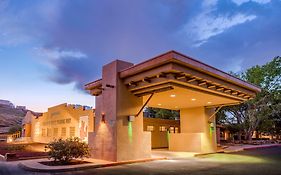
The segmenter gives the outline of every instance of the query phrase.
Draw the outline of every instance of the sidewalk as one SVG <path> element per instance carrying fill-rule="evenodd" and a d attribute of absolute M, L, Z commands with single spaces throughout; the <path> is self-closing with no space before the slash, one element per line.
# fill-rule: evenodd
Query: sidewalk
<path fill-rule="evenodd" d="M 72 171 L 88 169 L 95 168 L 107 167 L 111 166 L 115 166 L 125 164 L 129 164 L 134 163 L 151 161 L 156 160 L 162 160 L 167 159 L 164 157 L 154 157 L 152 158 L 136 160 L 125 161 L 117 162 L 113 162 L 96 159 L 87 158 L 82 160 L 89 162 L 89 163 L 82 164 L 76 165 L 53 166 L 50 166 L 44 165 L 38 162 L 49 161 L 51 160 L 45 158 L 43 159 L 37 159 L 21 161 L 21 162 L 17 165 L 23 169 L 30 171 L 37 172 L 57 172 Z"/>

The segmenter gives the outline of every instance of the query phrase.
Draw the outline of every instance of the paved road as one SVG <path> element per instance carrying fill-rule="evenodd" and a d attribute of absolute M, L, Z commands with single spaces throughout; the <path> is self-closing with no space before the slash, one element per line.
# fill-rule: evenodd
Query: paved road
<path fill-rule="evenodd" d="M 247 151 L 237 153 L 233 154 L 216 154 L 205 156 L 198 158 L 177 158 L 170 160 L 165 160 L 142 163 L 97 169 L 93 169 L 81 171 L 58 173 L 52 173 L 57 175 L 67 174 L 71 175 L 75 174 L 82 175 L 94 174 L 103 175 L 108 175 L 106 174 L 115 175 L 119 174 L 126 175 L 134 175 L 143 174 L 156 175 L 160 174 L 167 175 L 179 174 L 181 175 L 185 174 L 196 175 L 202 174 L 213 175 L 215 174 L 220 175 L 231 175 L 235 174 L 240 175 L 281 175 L 281 147 L 277 147 L 275 148 L 271 148 Z M 16 174 L 17 175 L 34 174 L 36 173 L 27 172 L 22 170 L 17 167 L 15 163 L 0 163 L 0 174 L 7 175 L 11 174 L 12 175 Z M 50 174 L 48 173 L 41 173 L 44 174 Z"/>

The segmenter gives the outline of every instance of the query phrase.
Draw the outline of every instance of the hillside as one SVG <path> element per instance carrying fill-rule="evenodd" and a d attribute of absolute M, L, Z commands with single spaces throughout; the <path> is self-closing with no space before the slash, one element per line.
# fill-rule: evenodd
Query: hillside
<path fill-rule="evenodd" d="M 9 127 L 17 125 L 20 125 L 22 120 L 25 115 L 27 111 L 26 110 L 14 108 L 10 106 L 0 104 L 0 133 L 3 132 L 8 131 Z"/>

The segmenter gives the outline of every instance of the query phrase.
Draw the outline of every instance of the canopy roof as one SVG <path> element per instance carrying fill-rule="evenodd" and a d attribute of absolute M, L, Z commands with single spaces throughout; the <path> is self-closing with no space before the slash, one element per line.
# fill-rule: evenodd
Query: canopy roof
<path fill-rule="evenodd" d="M 213 97 L 219 97 L 231 100 L 231 102 L 241 102 L 255 97 L 257 93 L 261 91 L 259 87 L 237 78 L 231 75 L 213 67 L 189 57 L 175 51 L 170 51 L 168 52 L 120 71 L 119 75 L 123 82 L 128 88 L 130 92 L 139 97 L 149 95 L 149 94 L 162 92 L 170 90 L 178 91 L 185 89 L 189 92 L 192 91 L 199 93 L 211 95 Z M 101 94 L 104 87 L 102 87 L 102 79 L 100 79 L 85 85 L 85 89 L 90 91 L 91 94 L 96 96 Z"/>

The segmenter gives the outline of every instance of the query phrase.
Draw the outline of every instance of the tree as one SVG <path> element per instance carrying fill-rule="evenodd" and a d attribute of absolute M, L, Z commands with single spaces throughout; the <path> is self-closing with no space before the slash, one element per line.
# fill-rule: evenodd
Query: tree
<path fill-rule="evenodd" d="M 144 114 L 145 112 L 145 117 L 155 118 L 166 119 L 171 119 L 176 120 L 174 119 L 179 119 L 179 111 L 166 109 L 158 108 L 147 107 L 146 109 L 145 107 Z"/>
<path fill-rule="evenodd" d="M 9 134 L 13 134 L 17 132 L 22 130 L 22 127 L 19 125 L 15 125 L 11 127 L 10 127 L 8 132 Z"/>
<path fill-rule="evenodd" d="M 249 82 L 261 87 L 262 91 L 252 100 L 250 100 L 237 106 L 223 107 L 218 114 L 218 121 L 229 125 L 233 125 L 237 127 L 239 140 L 241 140 L 241 131 L 245 134 L 246 138 L 250 140 L 252 137 L 253 131 L 269 132 L 273 134 L 280 134 L 280 120 L 281 108 L 280 104 L 281 78 L 281 57 L 276 57 L 271 61 L 262 66 L 255 66 L 247 70 L 241 74 L 234 74 L 239 78 L 243 79 Z"/>

